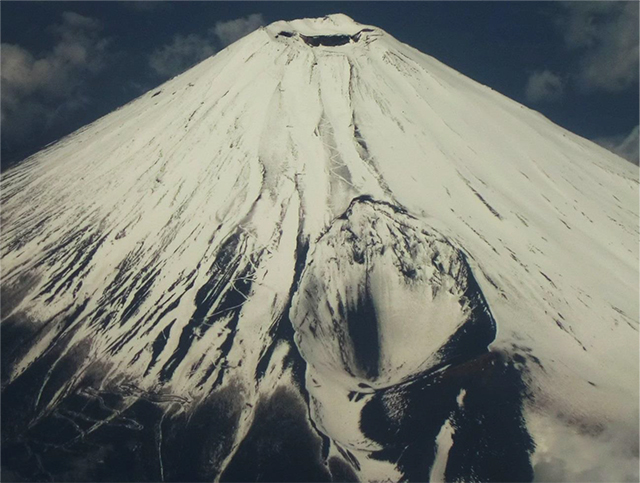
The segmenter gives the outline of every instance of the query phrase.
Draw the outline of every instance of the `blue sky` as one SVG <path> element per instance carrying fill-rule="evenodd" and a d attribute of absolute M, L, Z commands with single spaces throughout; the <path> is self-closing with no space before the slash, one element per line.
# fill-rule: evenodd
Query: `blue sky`
<path fill-rule="evenodd" d="M 638 2 L 216 2 L 0 2 L 2 53 L 2 159 L 5 166 L 115 109 L 217 51 L 256 28 L 278 20 L 320 16 L 341 11 L 360 22 L 375 25 L 468 76 L 540 112 L 563 127 L 614 150 L 631 161 L 638 163 Z"/>

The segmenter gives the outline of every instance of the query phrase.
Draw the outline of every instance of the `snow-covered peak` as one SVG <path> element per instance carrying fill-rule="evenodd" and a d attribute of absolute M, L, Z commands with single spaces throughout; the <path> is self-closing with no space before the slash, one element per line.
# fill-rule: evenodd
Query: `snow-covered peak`
<path fill-rule="evenodd" d="M 285 39 L 299 39 L 309 46 L 313 47 L 324 46 L 336 46 L 361 42 L 372 36 L 377 36 L 381 34 L 381 30 L 371 26 L 360 24 L 344 14 L 334 14 L 323 17 L 299 19 L 291 21 L 281 21 L 275 22 L 266 27 L 267 32 L 274 38 Z"/>
<path fill-rule="evenodd" d="M 295 411 L 310 440 L 324 438 L 322 469 L 336 458 L 363 480 L 429 480 L 429 455 L 437 456 L 432 480 L 531 481 L 532 466 L 561 458 L 564 473 L 555 480 L 579 479 L 602 460 L 611 461 L 601 480 L 621 481 L 637 470 L 637 454 L 619 462 L 619 456 L 637 441 L 638 389 L 638 171 L 624 160 L 376 29 L 336 16 L 273 23 L 6 172 L 2 180 L 2 386 L 17 395 L 16 409 L 29 400 L 25 426 L 15 428 L 24 442 L 24 428 L 52 413 L 71 418 L 70 433 L 103 414 L 78 416 L 78 408 L 104 400 L 101 391 L 119 394 L 118 415 L 140 398 L 160 405 L 161 420 L 144 424 L 158 432 L 180 424 L 172 410 L 190 414 L 212 403 L 217 443 L 195 436 L 211 474 L 172 479 L 211 481 L 242 462 L 242 451 L 280 407 Z M 286 480 L 329 481 L 332 475 L 287 475 Z M 227 481 L 255 481 L 256 475 L 228 473 Z M 172 454 L 152 435 L 153 451 Z M 161 481 L 162 474 L 137 478 Z"/>

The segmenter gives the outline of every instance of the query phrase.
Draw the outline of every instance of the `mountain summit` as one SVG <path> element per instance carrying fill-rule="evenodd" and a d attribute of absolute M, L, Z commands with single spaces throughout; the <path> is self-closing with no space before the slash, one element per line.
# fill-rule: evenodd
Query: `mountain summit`
<path fill-rule="evenodd" d="M 638 480 L 638 173 L 633 165 L 397 40 L 379 28 L 359 24 L 342 14 L 276 23 L 252 33 L 216 55 L 8 170 L 2 181 L 2 464 L 8 478 L 98 481 L 415 481 Z"/>

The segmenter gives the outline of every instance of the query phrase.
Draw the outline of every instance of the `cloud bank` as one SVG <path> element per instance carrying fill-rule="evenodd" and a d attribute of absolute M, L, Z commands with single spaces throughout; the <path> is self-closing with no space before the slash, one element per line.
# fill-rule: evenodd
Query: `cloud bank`
<path fill-rule="evenodd" d="M 166 78 L 179 74 L 192 66 L 216 53 L 221 48 L 225 47 L 265 24 L 262 14 L 252 14 L 245 17 L 223 22 L 218 22 L 204 35 L 193 34 L 186 36 L 176 34 L 170 42 L 155 50 L 149 57 L 149 66 L 158 76 Z"/>
<path fill-rule="evenodd" d="M 639 159 L 640 155 L 639 144 L 639 126 L 635 126 L 629 134 L 606 137 L 596 138 L 594 142 L 608 149 L 613 152 L 637 165 L 640 164 Z"/>
<path fill-rule="evenodd" d="M 525 95 L 527 100 L 534 103 L 559 100 L 563 94 L 563 82 L 560 76 L 553 73 L 548 70 L 534 72 L 529 78 L 525 90 Z"/>
<path fill-rule="evenodd" d="M 227 46 L 251 32 L 264 25 L 264 19 L 262 14 L 252 14 L 248 16 L 224 22 L 217 22 L 210 32 L 214 34 L 223 46 Z"/>
<path fill-rule="evenodd" d="M 176 35 L 171 42 L 155 50 L 149 57 L 149 65 L 157 75 L 164 77 L 168 77 L 184 71 L 193 65 L 216 53 L 217 50 L 213 43 L 208 39 L 195 34 L 186 36 Z"/>
<path fill-rule="evenodd" d="M 102 26 L 98 20 L 68 11 L 63 13 L 61 21 L 48 29 L 54 40 L 53 47 L 42 55 L 36 56 L 20 46 L 4 43 L 0 46 L 2 50 L 0 72 L 2 82 L 1 109 L 3 143 L 18 143 L 42 130 L 46 130 L 53 122 L 78 109 L 89 102 L 83 88 L 87 79 L 95 75 L 105 67 L 108 51 L 109 40 L 101 34 Z"/>
<path fill-rule="evenodd" d="M 574 427 L 564 426 L 558 421 L 545 423 L 546 426 L 553 423 L 553 429 L 542 430 L 536 440 L 536 450 L 532 459 L 534 467 L 534 482 L 601 482 L 605 481 L 618 482 L 638 482 L 638 473 L 639 451 L 637 433 L 638 425 L 637 420 L 628 426 L 611 425 L 605 430 L 598 434 L 589 435 Z"/>
<path fill-rule="evenodd" d="M 600 93 L 619 93 L 635 87 L 639 79 L 639 68 L 640 44 L 638 27 L 640 9 L 637 2 L 567 2 L 560 3 L 561 15 L 554 21 L 562 36 L 562 49 L 574 59 L 563 73 L 555 73 L 548 70 L 537 71 L 530 75 L 525 86 L 525 98 L 529 103 L 538 104 L 558 101 L 569 91 L 581 95 L 596 95 Z M 632 162 L 638 165 L 638 125 L 630 131 L 619 135 L 598 138 L 593 141 Z"/>
<path fill-rule="evenodd" d="M 564 43 L 566 48 L 578 55 L 578 69 L 575 75 L 578 87 L 586 92 L 597 90 L 616 92 L 627 88 L 638 81 L 639 59 L 639 38 L 638 34 L 639 12 L 638 2 L 564 2 L 565 16 L 557 23 L 564 33 Z"/>
<path fill-rule="evenodd" d="M 568 87 L 583 94 L 590 94 L 598 91 L 611 93 L 623 91 L 639 81 L 639 37 L 638 33 L 639 9 L 637 2 L 562 2 L 560 7 L 562 13 L 556 20 L 556 26 L 562 34 L 563 43 L 562 48 L 575 59 L 573 64 L 562 76 L 547 70 L 535 72 L 529 78 L 525 87 L 525 93 L 527 100 L 533 103 L 555 101 L 561 98 L 566 84 L 565 79 L 570 81 Z"/>

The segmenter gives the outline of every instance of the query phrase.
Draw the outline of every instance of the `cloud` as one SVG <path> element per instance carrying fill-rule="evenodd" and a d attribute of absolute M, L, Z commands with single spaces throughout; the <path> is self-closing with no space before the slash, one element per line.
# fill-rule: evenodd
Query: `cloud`
<path fill-rule="evenodd" d="M 564 33 L 565 47 L 578 55 L 578 69 L 576 79 L 578 86 L 585 92 L 600 90 L 611 92 L 622 91 L 638 81 L 639 61 L 639 38 L 638 34 L 639 12 L 638 2 L 564 2 L 562 6 L 566 14 L 557 23 Z"/>
<path fill-rule="evenodd" d="M 211 30 L 224 46 L 230 45 L 230 44 L 259 28 L 265 23 L 262 14 L 252 14 L 248 16 L 224 22 L 217 22 Z"/>
<path fill-rule="evenodd" d="M 3 145 L 12 145 L 19 144 L 42 129 L 46 129 L 53 119 L 86 105 L 88 99 L 82 92 L 82 87 L 86 80 L 104 68 L 109 41 L 101 35 L 101 25 L 97 20 L 71 12 L 63 12 L 61 21 L 48 29 L 48 33 L 54 37 L 53 47 L 43 55 L 37 56 L 17 45 L 3 43 L 0 70 L 2 83 L 1 106 Z"/>
<path fill-rule="evenodd" d="M 609 423 L 607 428 L 599 435 L 590 435 L 582 433 L 575 428 L 564 426 L 556 421 L 554 426 L 538 432 L 536 440 L 536 450 L 533 456 L 534 482 L 600 482 L 605 481 L 628 482 L 638 481 L 638 455 L 637 420 L 625 427 L 617 423 Z"/>
<path fill-rule="evenodd" d="M 195 64 L 216 53 L 219 49 L 232 43 L 264 24 L 263 14 L 252 14 L 248 16 L 224 22 L 218 22 L 204 35 L 192 34 L 185 36 L 178 34 L 174 36 L 171 42 L 155 50 L 149 57 L 149 65 L 154 72 L 161 77 L 169 77 L 179 74 Z"/>
<path fill-rule="evenodd" d="M 639 151 L 639 136 L 640 130 L 639 126 L 635 126 L 630 133 L 621 135 L 598 138 L 593 141 L 604 147 L 637 165 L 638 165 L 640 156 Z"/>
<path fill-rule="evenodd" d="M 163 77 L 169 77 L 185 70 L 200 61 L 214 54 L 217 50 L 211 39 L 194 34 L 186 36 L 178 35 L 174 36 L 172 42 L 154 51 L 149 58 L 149 65 L 157 74 Z"/>
<path fill-rule="evenodd" d="M 525 94 L 528 101 L 536 103 L 539 102 L 549 102 L 557 100 L 561 98 L 563 94 L 563 82 L 561 77 L 547 70 L 535 72 L 529 77 L 525 90 Z"/>

